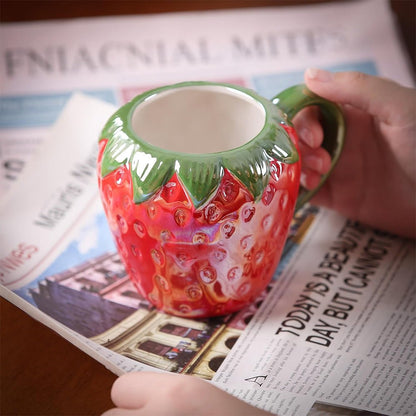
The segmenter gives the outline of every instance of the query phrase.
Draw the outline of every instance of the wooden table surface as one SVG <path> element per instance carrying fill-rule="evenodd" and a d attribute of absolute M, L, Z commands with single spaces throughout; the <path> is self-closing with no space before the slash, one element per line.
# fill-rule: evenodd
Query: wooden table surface
<path fill-rule="evenodd" d="M 7 301 L 0 297 L 0 376 L 0 414 L 4 416 L 12 415 L 97 415 L 111 407 L 110 390 L 116 376 L 107 369 L 48 328 L 39 323 Z M 288 0 L 284 1 L 272 0 L 186 0 L 179 1 L 161 0 L 113 0 L 63 0 L 59 1 L 15 0 L 0 0 L 0 22 L 7 22 L 107 15 L 136 14 L 192 10 L 204 10 L 226 8 L 300 4 L 321 2 L 329 0 Z M 392 7 L 397 15 L 400 28 L 414 67 L 416 55 L 415 50 L 416 28 L 415 30 L 416 0 L 391 0 Z"/>

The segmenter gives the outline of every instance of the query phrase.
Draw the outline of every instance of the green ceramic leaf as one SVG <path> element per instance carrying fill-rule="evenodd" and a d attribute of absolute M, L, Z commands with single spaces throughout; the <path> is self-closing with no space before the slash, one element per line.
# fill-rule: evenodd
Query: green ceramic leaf
<path fill-rule="evenodd" d="M 207 158 L 207 160 L 185 160 L 177 165 L 177 173 L 192 199 L 195 207 L 198 207 L 204 204 L 209 197 L 217 190 L 224 174 L 224 168 L 217 157 L 217 163 L 213 163 L 212 160 Z"/>
<path fill-rule="evenodd" d="M 153 157 L 150 154 L 143 152 L 136 154 L 136 161 L 134 157 L 133 158 L 131 170 L 132 174 L 133 188 L 134 202 L 137 204 L 146 200 L 150 197 L 164 184 L 168 182 L 173 175 L 174 171 L 171 161 L 163 161 Z"/>
<path fill-rule="evenodd" d="M 255 200 L 259 199 L 268 183 L 270 171 L 269 170 L 269 159 L 263 149 L 256 147 L 258 148 L 248 149 L 239 154 L 241 155 L 230 158 L 224 158 L 224 167 L 230 171 L 235 176 L 244 184 Z"/>
<path fill-rule="evenodd" d="M 281 123 L 277 124 L 277 122 L 271 129 L 272 131 L 269 138 L 263 141 L 263 145 L 268 155 L 272 158 L 276 160 L 281 161 L 288 164 L 295 163 L 299 160 L 299 156 L 295 147 L 292 141 L 288 140 L 288 136 L 287 132 L 283 128 Z"/>

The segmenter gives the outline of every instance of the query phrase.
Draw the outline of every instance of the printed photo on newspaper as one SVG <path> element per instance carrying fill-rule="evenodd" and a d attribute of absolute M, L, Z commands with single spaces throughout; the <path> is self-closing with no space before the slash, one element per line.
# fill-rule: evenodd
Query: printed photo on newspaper
<path fill-rule="evenodd" d="M 279 415 L 355 414 L 355 409 L 389 415 L 411 415 L 416 407 L 416 314 L 414 243 L 363 225 L 308 204 L 294 216 L 282 257 L 271 283 L 253 304 L 231 315 L 202 319 L 186 319 L 163 313 L 141 296 L 129 279 L 117 251 L 98 196 L 96 165 L 99 133 L 110 115 L 120 106 L 147 89 L 180 81 L 201 79 L 247 86 L 269 99 L 287 87 L 302 82 L 305 67 L 317 66 L 334 71 L 355 70 L 388 77 L 408 86 L 413 85 L 412 76 L 395 29 L 394 20 L 387 1 L 367 0 L 314 6 L 157 15 L 111 18 L 114 31 L 102 31 L 110 18 L 81 19 L 73 21 L 1 25 L 0 66 L 0 194 L 0 294 L 96 359 L 116 374 L 145 370 L 181 373 L 203 378 L 245 401 Z M 164 27 L 163 34 L 153 31 L 159 25 Z M 214 20 L 221 30 L 211 31 Z M 183 27 L 189 28 L 186 40 L 183 36 Z"/>

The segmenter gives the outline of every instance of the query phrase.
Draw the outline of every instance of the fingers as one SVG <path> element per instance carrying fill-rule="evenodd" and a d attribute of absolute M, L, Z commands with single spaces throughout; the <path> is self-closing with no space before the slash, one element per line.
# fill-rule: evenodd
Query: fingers
<path fill-rule="evenodd" d="M 295 127 L 297 133 L 301 142 L 307 145 L 311 148 L 317 148 L 321 146 L 323 139 L 323 131 L 320 123 L 319 122 L 319 110 L 315 107 L 307 107 L 298 113 L 293 120 Z"/>
<path fill-rule="evenodd" d="M 313 149 L 306 145 L 300 144 L 300 149 L 302 157 L 302 170 L 307 169 L 314 171 L 319 174 L 324 174 L 328 172 L 330 168 L 331 164 L 331 158 L 329 154 L 325 149 L 321 148 Z"/>
<path fill-rule="evenodd" d="M 321 180 L 321 176 L 329 171 L 331 166 L 331 158 L 328 152 L 322 148 L 312 149 L 305 145 L 300 144 L 300 148 L 302 156 L 302 161 L 301 182 L 302 186 L 309 190 L 316 188 Z"/>
<path fill-rule="evenodd" d="M 302 164 L 301 184 L 307 189 L 312 189 L 318 186 L 322 175 L 329 171 L 331 164 L 331 159 L 327 151 L 320 147 L 323 140 L 323 131 L 318 119 L 318 109 L 314 107 L 308 107 L 297 114 L 294 120 L 295 128 L 299 137 L 299 149 L 301 154 Z"/>
<path fill-rule="evenodd" d="M 112 400 L 117 407 L 106 412 L 101 416 L 153 416 L 158 415 L 181 416 L 194 416 L 210 414 L 217 415 L 260 416 L 271 416 L 269 413 L 254 407 L 232 396 L 209 383 L 196 377 L 167 373 L 149 373 L 141 372 L 126 374 L 117 379 L 113 386 L 112 393 Z"/>
<path fill-rule="evenodd" d="M 178 376 L 174 374 L 165 374 L 161 377 L 159 373 L 134 372 L 125 374 L 117 379 L 114 383 L 111 392 L 111 397 L 114 404 L 125 409 L 139 409 L 145 406 L 149 399 L 155 393 L 155 385 L 157 385 L 159 390 L 167 389 L 175 380 L 171 378 Z"/>
<path fill-rule="evenodd" d="M 101 416 L 139 416 L 139 410 L 137 409 L 126 409 L 115 408 L 111 409 L 102 414 Z"/>
<path fill-rule="evenodd" d="M 303 167 L 302 170 L 300 179 L 300 183 L 302 186 L 308 190 L 311 190 L 315 188 L 319 185 L 321 179 L 321 175 L 314 171 L 310 169 Z"/>
<path fill-rule="evenodd" d="M 400 86 L 392 81 L 358 72 L 343 72 L 333 73 L 320 69 L 310 68 L 305 71 L 305 83 L 310 90 L 323 97 L 340 104 L 348 104 L 361 110 L 367 112 L 388 124 L 399 125 L 411 118 L 416 98 L 414 93 L 411 89 Z M 398 108 L 403 111 L 397 111 Z"/>
<path fill-rule="evenodd" d="M 127 409 L 135 409 L 143 407 L 145 403 L 144 399 L 147 395 L 146 386 L 149 385 L 147 374 L 143 373 L 128 373 L 118 378 L 112 386 L 111 395 L 112 400 L 115 405 Z"/>

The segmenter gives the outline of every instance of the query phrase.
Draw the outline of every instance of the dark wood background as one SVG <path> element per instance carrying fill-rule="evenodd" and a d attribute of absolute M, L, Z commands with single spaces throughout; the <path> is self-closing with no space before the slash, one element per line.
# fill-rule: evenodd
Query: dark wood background
<path fill-rule="evenodd" d="M 110 390 L 116 376 L 107 369 L 48 328 L 36 321 L 7 301 L 0 297 L 0 414 L 4 416 L 19 415 L 97 415 L 111 407 Z M 183 0 L 179 1 L 163 0 L 32 0 L 0 0 L 0 22 L 10 22 L 96 16 L 152 13 L 195 10 L 206 10 L 245 7 L 284 6 L 327 2 L 332 0 Z M 391 6 L 397 16 L 399 28 L 415 69 L 416 9 L 416 0 L 391 0 Z"/>

